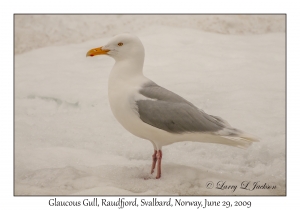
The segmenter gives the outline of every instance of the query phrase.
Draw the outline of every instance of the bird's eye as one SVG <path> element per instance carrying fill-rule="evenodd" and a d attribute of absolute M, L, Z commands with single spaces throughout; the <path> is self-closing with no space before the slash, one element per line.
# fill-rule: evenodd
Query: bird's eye
<path fill-rule="evenodd" d="M 124 44 L 121 42 L 117 44 L 119 45 L 117 46 L 122 46 Z"/>

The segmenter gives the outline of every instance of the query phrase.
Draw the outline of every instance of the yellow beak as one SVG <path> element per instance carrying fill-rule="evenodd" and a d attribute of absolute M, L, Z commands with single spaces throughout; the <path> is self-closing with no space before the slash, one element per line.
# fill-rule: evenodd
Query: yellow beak
<path fill-rule="evenodd" d="M 97 55 L 103 55 L 107 54 L 110 50 L 103 50 L 102 47 L 98 47 L 100 48 L 95 48 L 88 51 L 86 55 L 86 57 L 88 56 L 92 56 L 90 57 Z"/>

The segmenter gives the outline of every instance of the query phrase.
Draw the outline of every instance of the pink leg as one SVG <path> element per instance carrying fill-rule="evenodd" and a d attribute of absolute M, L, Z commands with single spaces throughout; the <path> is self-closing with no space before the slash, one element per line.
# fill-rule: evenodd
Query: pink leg
<path fill-rule="evenodd" d="M 156 165 L 157 157 L 157 150 L 154 150 L 154 154 L 152 156 L 152 161 L 153 159 L 152 163 L 151 174 L 153 173 Z"/>
<path fill-rule="evenodd" d="M 157 174 L 156 179 L 159 179 L 161 176 L 161 166 L 162 152 L 163 151 L 159 150 L 158 151 L 156 155 L 158 163 L 157 170 Z"/>

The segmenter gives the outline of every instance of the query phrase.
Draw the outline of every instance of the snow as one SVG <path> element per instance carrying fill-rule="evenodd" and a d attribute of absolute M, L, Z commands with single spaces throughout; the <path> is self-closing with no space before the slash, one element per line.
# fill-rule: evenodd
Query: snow
<path fill-rule="evenodd" d="M 286 190 L 285 181 L 285 49 L 284 16 L 97 16 L 15 16 L 16 33 L 15 58 L 15 195 L 284 195 Z M 104 55 L 86 59 L 85 54 L 89 49 L 104 45 L 114 34 L 131 31 L 140 37 L 145 46 L 146 54 L 144 71 L 145 75 L 160 85 L 182 96 L 206 112 L 224 118 L 233 126 L 260 137 L 261 141 L 254 144 L 246 150 L 220 145 L 186 142 L 179 143 L 163 147 L 162 177 L 159 181 L 149 174 L 153 149 L 151 143 L 134 136 L 125 130 L 116 120 L 111 113 L 107 96 L 107 84 L 109 72 L 114 62 L 111 58 Z M 206 183 L 210 181 L 214 182 L 225 181 L 229 185 L 239 185 L 244 181 L 266 183 L 277 186 L 275 190 L 233 190 L 206 189 Z"/>

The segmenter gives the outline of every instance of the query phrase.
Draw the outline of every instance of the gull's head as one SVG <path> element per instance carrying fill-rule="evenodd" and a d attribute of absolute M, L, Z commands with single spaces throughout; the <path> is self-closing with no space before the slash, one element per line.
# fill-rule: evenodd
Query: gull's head
<path fill-rule="evenodd" d="M 143 45 L 137 36 L 129 34 L 125 33 L 127 34 L 120 34 L 115 36 L 105 45 L 101 47 L 92 49 L 87 52 L 86 56 L 107 55 L 113 58 L 117 61 L 125 59 L 144 59 L 144 49 Z"/>

